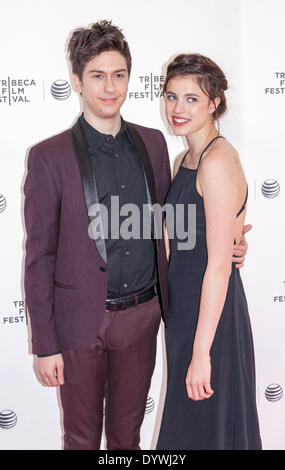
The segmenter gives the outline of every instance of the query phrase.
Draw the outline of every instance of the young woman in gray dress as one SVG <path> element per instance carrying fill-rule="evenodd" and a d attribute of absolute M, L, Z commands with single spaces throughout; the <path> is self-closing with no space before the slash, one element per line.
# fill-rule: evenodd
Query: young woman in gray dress
<path fill-rule="evenodd" d="M 169 286 L 170 306 L 168 325 L 165 331 L 168 369 L 167 390 L 157 449 L 261 449 L 261 443 L 256 403 L 254 351 L 251 328 L 246 299 L 239 271 L 232 261 L 232 244 L 240 242 L 246 212 L 247 184 L 237 150 L 217 131 L 216 120 L 226 111 L 226 101 L 224 92 L 227 88 L 227 81 L 221 69 L 209 58 L 196 54 L 178 55 L 168 66 L 164 90 L 167 119 L 176 136 L 186 137 L 189 148 L 185 155 L 175 164 L 173 182 L 165 202 L 173 206 L 175 216 L 177 204 L 184 204 L 184 215 L 183 228 L 187 227 L 188 204 L 196 205 L 196 242 L 193 249 L 186 249 L 178 235 L 177 225 L 180 219 L 171 228 L 174 234 L 171 244 L 169 268 Z M 192 226 L 188 235 L 194 236 Z"/>

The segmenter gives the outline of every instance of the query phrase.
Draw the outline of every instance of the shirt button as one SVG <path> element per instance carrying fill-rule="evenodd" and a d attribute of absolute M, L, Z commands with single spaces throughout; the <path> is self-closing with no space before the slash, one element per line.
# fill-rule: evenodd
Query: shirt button
<path fill-rule="evenodd" d="M 119 154 L 117 153 L 115 153 L 115 157 L 118 158 L 119 156 Z"/>
<path fill-rule="evenodd" d="M 121 185 L 121 189 L 125 189 L 125 185 Z"/>
<path fill-rule="evenodd" d="M 128 255 L 130 254 L 130 251 L 126 251 L 125 254 Z"/>
<path fill-rule="evenodd" d="M 125 282 L 123 285 L 124 288 L 127 288 L 128 286 L 127 282 L 126 284 Z"/>

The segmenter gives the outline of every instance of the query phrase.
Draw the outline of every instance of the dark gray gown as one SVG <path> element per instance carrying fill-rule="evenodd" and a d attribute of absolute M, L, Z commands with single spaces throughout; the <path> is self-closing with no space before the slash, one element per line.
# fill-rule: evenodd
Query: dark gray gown
<path fill-rule="evenodd" d="M 253 341 L 247 303 L 239 271 L 233 262 L 225 303 L 211 349 L 211 384 L 214 394 L 208 399 L 197 401 L 188 398 L 185 385 L 185 379 L 192 355 L 192 348 L 198 317 L 202 283 L 207 263 L 206 228 L 203 199 L 196 190 L 196 170 L 183 167 L 184 157 L 167 197 L 166 203 L 171 204 L 196 204 L 196 247 L 191 250 L 178 250 L 177 244 L 180 240 L 175 237 L 171 242 L 171 255 L 169 267 L 169 307 L 168 325 L 165 332 L 168 371 L 167 376 L 167 389 L 161 426 L 157 446 L 158 450 L 198 450 L 261 449 L 261 443 L 256 403 L 255 372 Z M 204 153 L 216 138 L 214 138 L 201 154 L 198 166 Z M 237 215 L 243 211 L 245 203 Z M 187 214 L 185 205 L 185 218 Z"/>

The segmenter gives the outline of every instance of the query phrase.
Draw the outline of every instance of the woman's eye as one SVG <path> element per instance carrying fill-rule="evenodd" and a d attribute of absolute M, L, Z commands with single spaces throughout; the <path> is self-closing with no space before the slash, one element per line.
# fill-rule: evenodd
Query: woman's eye
<path fill-rule="evenodd" d="M 193 97 L 189 97 L 187 100 L 188 102 L 193 103 L 197 101 L 197 99 Z"/>
<path fill-rule="evenodd" d="M 175 96 L 173 95 L 167 95 L 167 99 L 171 101 L 175 100 Z"/>

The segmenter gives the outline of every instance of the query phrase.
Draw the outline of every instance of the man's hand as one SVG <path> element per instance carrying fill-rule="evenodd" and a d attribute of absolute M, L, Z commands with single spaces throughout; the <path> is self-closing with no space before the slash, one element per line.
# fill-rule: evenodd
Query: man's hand
<path fill-rule="evenodd" d="M 63 373 L 64 365 L 63 359 L 61 354 L 56 354 L 56 355 L 44 357 L 37 357 L 37 370 L 39 374 L 42 383 L 48 387 L 59 386 L 64 384 L 64 377 Z"/>
<path fill-rule="evenodd" d="M 240 268 L 244 265 L 245 257 L 247 252 L 248 246 L 244 235 L 252 229 L 252 224 L 248 224 L 243 227 L 243 228 L 241 240 L 239 245 L 234 245 L 233 252 L 233 257 L 232 261 L 236 263 L 236 268 Z"/>

